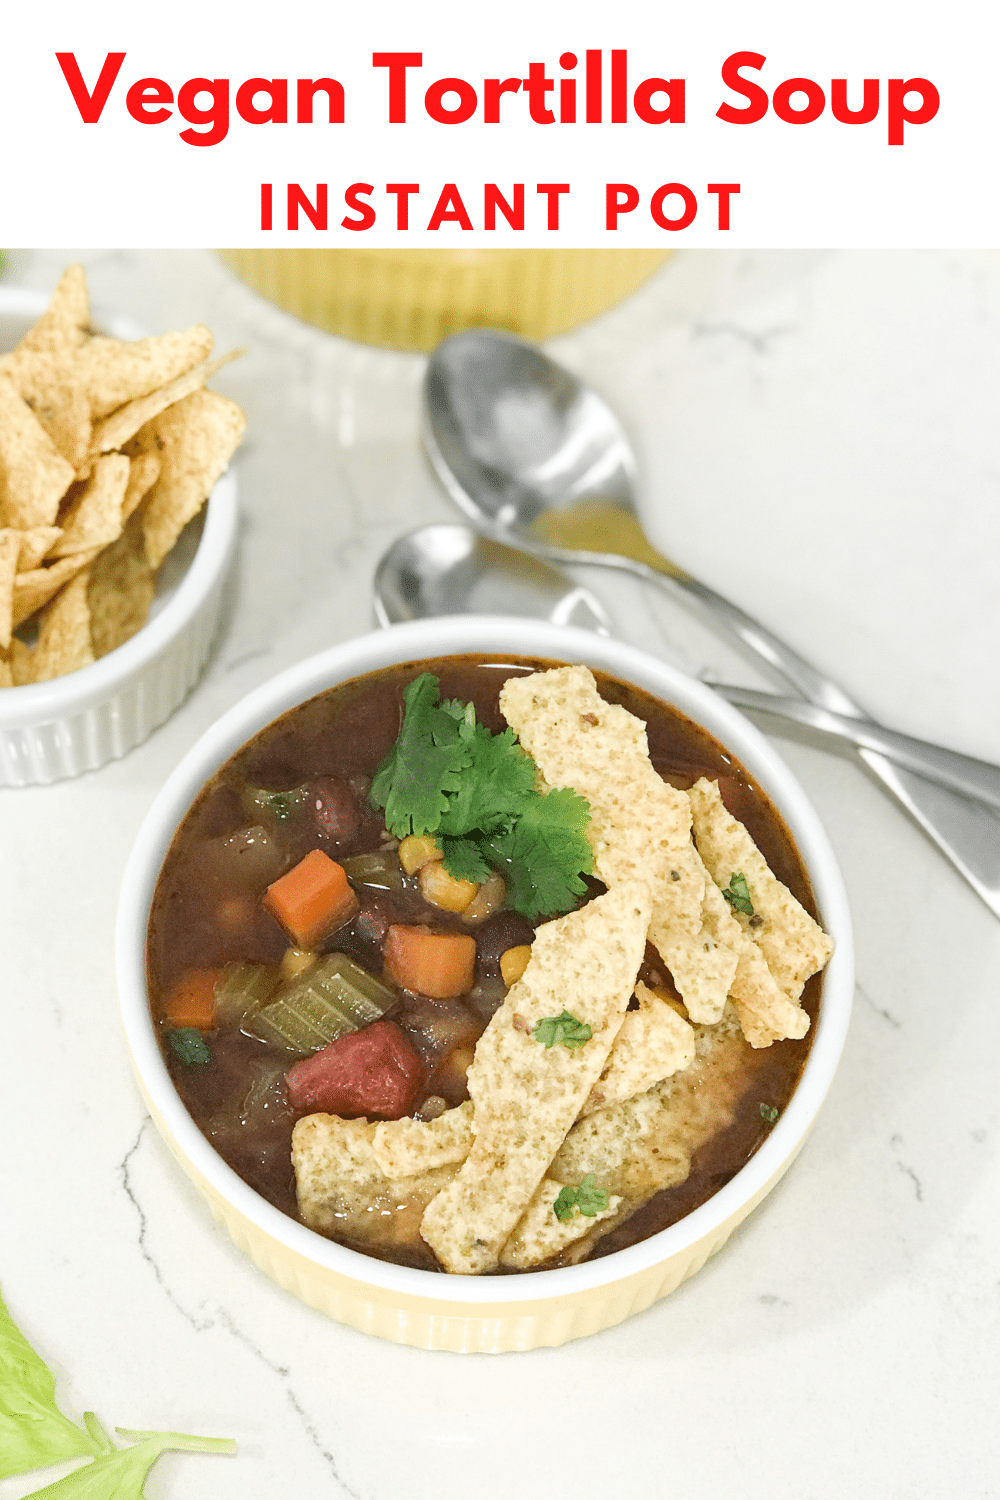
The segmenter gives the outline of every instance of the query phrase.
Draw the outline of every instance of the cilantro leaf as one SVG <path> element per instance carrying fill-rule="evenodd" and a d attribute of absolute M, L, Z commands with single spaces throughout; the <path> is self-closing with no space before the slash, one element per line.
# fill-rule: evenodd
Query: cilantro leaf
<path fill-rule="evenodd" d="M 590 1025 L 577 1019 L 565 1008 L 559 1016 L 540 1019 L 533 1029 L 534 1038 L 547 1049 L 555 1045 L 560 1044 L 571 1050 L 581 1047 L 593 1037 Z"/>
<path fill-rule="evenodd" d="M 568 788 L 551 791 L 545 796 L 532 795 L 515 824 L 489 838 L 488 843 L 494 864 L 506 878 L 508 903 L 528 918 L 558 914 L 574 909 L 587 888 L 580 874 L 591 872 L 592 864 L 591 850 L 585 836 L 590 804 Z"/>
<path fill-rule="evenodd" d="M 373 805 L 384 808 L 386 825 L 397 838 L 436 832 L 449 805 L 448 796 L 459 789 L 459 774 L 470 759 L 470 752 L 453 712 L 454 704 L 439 705 L 439 679 L 425 672 L 408 685 L 404 693 L 405 714 L 397 741 L 375 774 L 369 796 Z"/>
<path fill-rule="evenodd" d="M 458 789 L 449 800 L 448 808 L 440 823 L 440 831 L 446 835 L 463 836 L 476 829 L 488 830 L 500 822 L 516 817 L 533 795 L 536 768 L 533 761 L 519 745 L 511 728 L 495 736 L 484 725 L 474 724 L 468 732 L 463 725 L 461 732 L 470 752 L 470 760 L 463 772 Z"/>
<path fill-rule="evenodd" d="M 586 1174 L 577 1188 L 563 1186 L 553 1204 L 553 1210 L 560 1222 L 568 1222 L 578 1210 L 583 1216 L 593 1217 L 602 1212 L 606 1211 L 609 1206 L 609 1197 L 606 1191 L 596 1187 L 596 1178 L 594 1174 Z"/>
<path fill-rule="evenodd" d="M 170 1029 L 167 1035 L 167 1041 L 171 1049 L 180 1060 L 187 1064 L 205 1064 L 211 1062 L 212 1054 L 199 1029 L 192 1027 Z"/>
<path fill-rule="evenodd" d="M 764 1102 L 759 1102 L 759 1112 L 762 1118 L 772 1125 L 776 1123 L 779 1117 L 779 1112 L 777 1108 Z"/>
<path fill-rule="evenodd" d="M 477 842 L 473 839 L 465 837 L 457 838 L 445 837 L 441 840 L 443 851 L 443 864 L 448 873 L 456 879 L 472 881 L 480 883 L 486 880 L 491 872 L 491 868 Z"/>
<path fill-rule="evenodd" d="M 750 916 L 754 915 L 754 910 L 746 877 L 743 873 L 733 873 L 730 879 L 729 886 L 723 889 L 722 893 L 726 901 L 736 910 Z"/>
<path fill-rule="evenodd" d="M 95 1434 L 78 1427 L 59 1410 L 55 1400 L 55 1380 L 52 1372 L 19 1331 L 0 1298 L 0 1479 L 74 1458 L 99 1455 L 103 1450 Z"/>

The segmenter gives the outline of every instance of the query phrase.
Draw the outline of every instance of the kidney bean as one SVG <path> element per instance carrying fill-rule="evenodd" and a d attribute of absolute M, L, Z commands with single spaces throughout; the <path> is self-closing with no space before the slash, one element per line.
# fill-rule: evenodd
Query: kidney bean
<path fill-rule="evenodd" d="M 477 979 L 497 978 L 500 973 L 500 958 L 507 949 L 531 943 L 534 938 L 534 930 L 530 922 L 519 913 L 512 910 L 506 910 L 493 914 L 476 929 L 477 951 Z"/>
<path fill-rule="evenodd" d="M 316 829 L 320 836 L 336 845 L 347 844 L 356 836 L 361 823 L 361 813 L 356 796 L 349 786 L 334 776 L 324 776 L 315 779 L 309 785 L 306 804 L 310 811 Z"/>

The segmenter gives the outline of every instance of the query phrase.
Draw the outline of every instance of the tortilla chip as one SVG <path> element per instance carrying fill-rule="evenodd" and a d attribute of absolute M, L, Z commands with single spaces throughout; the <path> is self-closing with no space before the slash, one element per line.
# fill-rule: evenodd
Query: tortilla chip
<path fill-rule="evenodd" d="M 80 264 L 74 264 L 67 268 L 54 291 L 47 310 L 37 321 L 21 341 L 16 352 L 29 351 L 62 351 L 80 345 L 87 339 L 89 320 L 89 302 L 84 270 Z"/>
<path fill-rule="evenodd" d="M 363 1120 L 346 1120 L 328 1114 L 314 1114 L 299 1119 L 292 1132 L 292 1156 L 300 1214 L 307 1227 L 361 1244 L 410 1243 L 427 1204 L 448 1183 L 456 1168 L 445 1166 L 395 1182 L 383 1173 L 372 1148 L 377 1125 Z"/>
<path fill-rule="evenodd" d="M 122 519 L 125 524 L 138 507 L 159 475 L 160 469 L 160 458 L 153 452 L 139 454 L 130 459 L 128 482 L 122 504 Z"/>
<path fill-rule="evenodd" d="M 825 965 L 833 950 L 833 942 L 771 871 L 744 826 L 728 812 L 715 783 L 702 777 L 688 794 L 693 813 L 693 834 L 700 854 L 717 887 L 725 891 L 734 873 L 742 873 L 746 878 L 754 911 L 752 916 L 735 910 L 733 915 L 740 928 L 759 949 L 777 985 L 790 1000 L 798 1000 L 807 979 Z"/>
<path fill-rule="evenodd" d="M 107 546 L 118 538 L 122 531 L 122 510 L 129 474 L 129 459 L 120 454 L 109 454 L 97 460 L 92 474 L 61 520 L 63 534 L 51 548 L 51 555 L 56 558 Z"/>
<path fill-rule="evenodd" d="M 696 852 L 692 850 L 693 857 L 701 867 L 704 885 L 701 929 L 694 935 L 678 931 L 675 925 L 659 926 L 655 912 L 648 937 L 666 962 L 691 1019 L 695 1023 L 715 1024 L 722 1016 L 739 961 L 739 950 L 724 938 L 719 918 L 718 901 L 719 893 Z M 723 900 L 723 916 L 729 912 Z"/>
<path fill-rule="evenodd" d="M 694 1016 L 720 1015 L 736 960 L 714 952 L 714 943 L 702 932 L 705 871 L 690 842 L 690 821 L 684 808 L 687 796 L 662 780 L 650 762 L 644 723 L 622 707 L 606 703 L 598 693 L 592 673 L 585 666 L 572 666 L 507 680 L 500 694 L 500 709 L 537 765 L 547 786 L 570 786 L 590 802 L 591 818 L 587 835 L 594 854 L 594 871 L 609 887 L 626 878 L 648 879 L 654 900 L 650 940 L 661 954 L 686 1004 L 690 993 Z"/>
<path fill-rule="evenodd" d="M 32 410 L 60 454 L 78 471 L 87 458 L 91 437 L 90 409 L 86 395 L 76 382 L 72 351 L 16 351 L 0 360 L 0 370 L 9 375 L 19 394 Z"/>
<path fill-rule="evenodd" d="M 543 1179 L 510 1238 L 501 1250 L 500 1265 L 506 1268 L 520 1270 L 530 1269 L 552 1259 L 584 1236 L 589 1235 L 600 1221 L 617 1217 L 622 1198 L 611 1195 L 606 1209 L 589 1216 L 576 1211 L 569 1219 L 562 1221 L 556 1216 L 553 1206 L 562 1189 L 561 1185 L 548 1179 Z"/>
<path fill-rule="evenodd" d="M 90 637 L 90 616 L 87 601 L 88 571 L 85 567 L 44 607 L 39 616 L 38 641 L 32 653 L 32 680 L 36 682 L 46 681 L 91 664 L 94 660 Z"/>
<path fill-rule="evenodd" d="M 0 648 L 6 651 L 11 643 L 14 598 L 14 584 L 21 544 L 19 532 L 10 528 L 0 529 Z"/>
<path fill-rule="evenodd" d="M 628 1004 L 643 955 L 650 910 L 649 888 L 642 882 L 626 882 L 572 913 L 538 927 L 525 975 L 514 984 L 478 1042 L 468 1076 L 469 1093 L 474 1105 L 475 1141 L 455 1180 L 432 1201 L 421 1223 L 421 1233 L 448 1271 L 472 1274 L 495 1270 L 501 1252 L 604 1066 Z M 569 1005 L 575 1018 L 591 1027 L 591 1038 L 577 1048 L 544 1045 L 533 1036 L 533 1027 L 544 1018 L 558 1016 Z"/>
<path fill-rule="evenodd" d="M 20 574 L 15 578 L 14 593 L 13 628 L 16 629 L 45 604 L 70 580 L 91 562 L 97 554 L 96 550 L 64 558 L 50 565 Z"/>
<path fill-rule="evenodd" d="M 95 658 L 100 658 L 130 639 L 146 622 L 155 593 L 155 576 L 146 559 L 141 526 L 133 522 L 116 542 L 99 553 L 92 563 L 88 591 L 88 602 L 91 618 L 91 637 Z"/>
<path fill-rule="evenodd" d="M 800 1038 L 806 1034 L 810 1023 L 807 1013 L 785 995 L 774 980 L 760 951 L 741 927 L 718 887 L 710 879 L 706 894 L 705 903 L 721 942 L 738 954 L 738 962 L 730 991 L 730 998 L 739 1018 L 745 1036 L 754 1048 L 768 1047 L 773 1041 L 788 1038 Z"/>
<path fill-rule="evenodd" d="M 0 518 L 3 524 L 23 529 L 52 524 L 58 512 L 60 499 L 73 479 L 73 468 L 56 450 L 51 439 L 29 407 L 19 395 L 9 375 L 0 373 Z"/>
<path fill-rule="evenodd" d="M 695 1058 L 695 1041 L 693 1028 L 667 1002 L 639 981 L 634 988 L 639 1008 L 627 1012 L 600 1077 L 593 1087 L 581 1111 L 581 1117 L 611 1104 L 645 1092 L 655 1084 L 688 1067 Z"/>
<path fill-rule="evenodd" d="M 746 1049 L 732 1006 L 716 1027 L 695 1026 L 695 1059 L 692 1065 L 642 1094 L 584 1117 L 574 1125 L 546 1174 L 554 1183 L 577 1185 L 586 1174 L 594 1175 L 596 1186 L 621 1199 L 616 1216 L 608 1216 L 590 1236 L 578 1242 L 566 1258 L 573 1261 L 589 1253 L 593 1243 L 660 1191 L 683 1183 L 689 1175 L 692 1155 L 698 1148 L 731 1123 L 746 1085 Z"/>
<path fill-rule="evenodd" d="M 18 572 L 23 574 L 38 567 L 61 534 L 61 528 L 56 526 L 31 528 L 19 531 L 20 547 L 18 562 Z"/>
<path fill-rule="evenodd" d="M 470 1100 L 444 1112 L 434 1120 L 425 1122 L 410 1118 L 384 1122 L 376 1127 L 373 1139 L 373 1153 L 382 1171 L 390 1178 L 403 1178 L 446 1165 L 459 1164 L 466 1159 L 473 1142 L 473 1107 Z"/>
<path fill-rule="evenodd" d="M 185 526 L 196 515 L 219 477 L 225 470 L 245 428 L 246 420 L 239 406 L 214 392 L 202 389 L 174 404 L 144 426 L 125 447 L 131 458 L 151 451 L 159 456 L 161 467 L 159 476 L 149 493 L 142 511 L 147 555 L 151 565 L 157 568 Z"/>
<path fill-rule="evenodd" d="M 238 349 L 214 360 L 203 362 L 150 394 L 132 401 L 116 410 L 95 427 L 92 439 L 92 452 L 97 453 L 119 449 L 148 422 L 179 400 L 201 388 L 211 376 L 226 364 L 246 351 Z"/>
<path fill-rule="evenodd" d="M 100 419 L 126 403 L 147 395 L 181 375 L 208 357 L 213 343 L 211 332 L 201 324 L 188 329 L 130 342 L 101 337 L 92 338 L 78 351 L 75 361 L 77 377 L 88 399 L 93 420 Z"/>

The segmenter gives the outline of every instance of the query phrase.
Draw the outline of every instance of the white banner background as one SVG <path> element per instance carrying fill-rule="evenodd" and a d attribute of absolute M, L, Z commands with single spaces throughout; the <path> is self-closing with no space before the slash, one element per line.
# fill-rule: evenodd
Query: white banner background
<path fill-rule="evenodd" d="M 843 0 L 834 7 L 780 1 L 663 6 L 635 0 L 567 5 L 515 0 L 488 9 L 443 1 L 419 8 L 392 0 L 366 9 L 290 0 L 235 6 L 185 0 L 163 7 L 53 1 L 19 10 L 3 51 L 0 109 L 6 148 L 0 244 L 243 245 L 274 243 L 445 247 L 579 245 L 654 246 L 990 246 L 998 240 L 996 193 L 995 9 L 981 0 L 901 6 L 893 0 Z M 192 77 L 229 79 L 229 132 L 214 146 L 192 146 L 179 137 L 190 125 L 174 111 L 163 124 L 139 124 L 126 109 L 127 90 L 141 78 L 162 78 L 175 94 Z M 759 73 L 743 71 L 772 95 L 782 80 L 806 76 L 823 89 L 827 107 L 811 124 L 787 124 L 770 109 L 758 123 L 736 126 L 716 117 L 719 104 L 746 105 L 720 78 L 725 58 L 744 49 L 767 57 Z M 290 121 L 294 122 L 295 79 L 332 76 L 345 87 L 345 123 L 326 124 L 324 95 L 317 97 L 316 124 L 249 124 L 235 112 L 238 84 L 253 76 L 290 79 Z M 610 123 L 610 50 L 628 51 L 629 95 L 648 76 L 686 79 L 686 123 L 644 124 L 630 104 L 627 124 Z M 578 78 L 578 123 L 533 123 L 524 92 L 501 99 L 501 124 L 483 123 L 483 79 L 521 77 L 539 61 L 556 83 L 547 100 L 557 102 L 559 78 Z M 930 123 L 906 126 L 903 145 L 888 144 L 887 79 L 929 78 L 940 94 L 940 110 Z M 84 124 L 56 59 L 56 51 L 73 52 L 91 90 L 109 51 L 127 54 L 98 123 Z M 439 124 L 424 110 L 424 93 L 436 79 L 458 76 L 475 88 L 479 105 L 465 124 Z M 388 72 L 372 66 L 373 51 L 421 51 L 424 66 L 409 71 L 407 123 L 388 123 Z M 697 196 L 698 213 L 686 229 L 668 232 L 655 223 L 648 205 L 657 187 L 682 182 Z M 850 107 L 859 108 L 865 77 L 880 80 L 879 114 L 871 124 L 843 125 L 830 116 L 830 82 L 845 77 Z M 525 187 L 525 230 L 483 228 L 485 183 L 512 199 L 515 182 Z M 313 204 L 321 182 L 328 186 L 328 229 L 318 231 L 301 212 L 297 232 L 287 229 L 287 184 L 296 182 Z M 583 122 L 586 50 L 604 52 L 604 117 L 601 125 Z M 361 233 L 343 227 L 345 188 L 371 183 L 375 223 Z M 427 227 L 444 184 L 456 183 L 473 228 L 446 221 L 435 232 Z M 640 205 L 607 230 L 605 195 L 609 181 L 634 184 Z M 557 233 L 546 227 L 546 198 L 535 191 L 538 183 L 567 183 Z M 419 183 L 405 232 L 397 228 L 396 198 L 384 190 L 391 183 Z M 728 232 L 718 228 L 718 202 L 706 186 L 739 182 Z M 273 184 L 273 229 L 261 229 L 260 183 Z M 580 59 L 572 73 L 559 66 L 566 50 Z M 665 206 L 671 217 L 682 211 L 676 195 Z"/>

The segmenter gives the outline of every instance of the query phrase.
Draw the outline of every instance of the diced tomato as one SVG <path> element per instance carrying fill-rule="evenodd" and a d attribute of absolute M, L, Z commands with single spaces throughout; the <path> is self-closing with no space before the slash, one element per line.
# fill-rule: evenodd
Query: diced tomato
<path fill-rule="evenodd" d="M 401 1030 L 392 1022 L 378 1021 L 333 1042 L 315 1054 L 293 1065 L 285 1078 L 289 1105 L 298 1113 L 323 1112 L 343 1116 L 364 1116 L 397 1120 L 413 1111 L 423 1079 L 424 1064 Z"/>

